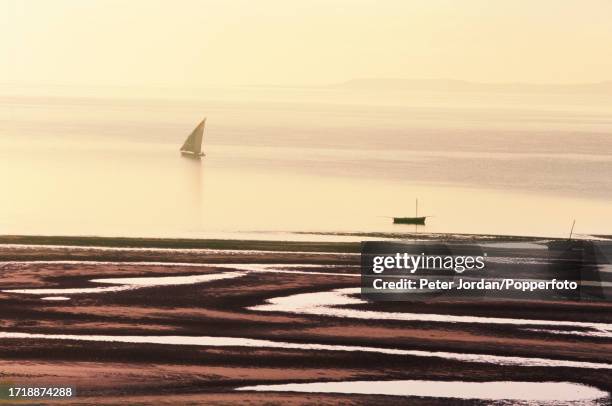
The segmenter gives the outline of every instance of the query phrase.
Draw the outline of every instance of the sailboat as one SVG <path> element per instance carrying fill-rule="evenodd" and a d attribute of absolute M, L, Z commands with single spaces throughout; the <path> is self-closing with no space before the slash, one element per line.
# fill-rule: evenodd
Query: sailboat
<path fill-rule="evenodd" d="M 393 223 L 396 224 L 406 224 L 425 225 L 426 217 L 427 216 L 419 217 L 418 214 L 418 199 L 416 200 L 415 213 L 415 217 L 393 217 Z"/>
<path fill-rule="evenodd" d="M 205 155 L 202 151 L 202 142 L 206 119 L 205 117 L 192 132 L 187 138 L 180 150 L 182 156 L 197 159 L 199 159 Z"/>

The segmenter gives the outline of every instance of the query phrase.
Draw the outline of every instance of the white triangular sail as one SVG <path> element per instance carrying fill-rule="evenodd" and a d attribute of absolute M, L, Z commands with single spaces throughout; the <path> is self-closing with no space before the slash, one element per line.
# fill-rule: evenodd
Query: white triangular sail
<path fill-rule="evenodd" d="M 181 148 L 181 151 L 186 152 L 192 153 L 197 155 L 201 154 L 202 148 L 202 144 L 203 136 L 206 120 L 206 118 L 204 118 L 188 137 Z"/>

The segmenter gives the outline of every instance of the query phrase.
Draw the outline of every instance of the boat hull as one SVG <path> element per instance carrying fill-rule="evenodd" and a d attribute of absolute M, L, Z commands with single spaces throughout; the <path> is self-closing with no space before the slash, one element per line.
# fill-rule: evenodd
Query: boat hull
<path fill-rule="evenodd" d="M 196 153 L 188 151 L 181 151 L 181 155 L 184 157 L 194 159 L 200 159 L 206 155 L 203 153 Z"/>
<path fill-rule="evenodd" d="M 425 223 L 426 217 L 394 217 L 393 219 L 393 223 L 396 224 L 409 224 L 424 225 Z"/>

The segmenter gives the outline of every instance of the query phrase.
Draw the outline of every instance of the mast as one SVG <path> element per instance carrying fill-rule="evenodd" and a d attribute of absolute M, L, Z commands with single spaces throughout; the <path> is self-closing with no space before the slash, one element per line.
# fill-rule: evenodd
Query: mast
<path fill-rule="evenodd" d="M 415 217 L 418 217 L 418 198 L 416 198 L 415 209 Z"/>

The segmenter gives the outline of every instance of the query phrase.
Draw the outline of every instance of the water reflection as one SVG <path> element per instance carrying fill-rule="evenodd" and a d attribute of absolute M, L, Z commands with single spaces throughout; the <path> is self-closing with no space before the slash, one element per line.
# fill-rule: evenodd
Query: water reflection
<path fill-rule="evenodd" d="M 181 157 L 181 165 L 184 166 L 185 178 L 189 180 L 186 187 L 187 197 L 187 216 L 191 215 L 191 222 L 187 222 L 188 227 L 190 227 L 190 231 L 201 231 L 203 227 L 204 199 L 204 160 Z M 177 210 L 181 210 L 181 205 L 177 204 Z"/>

